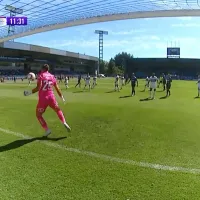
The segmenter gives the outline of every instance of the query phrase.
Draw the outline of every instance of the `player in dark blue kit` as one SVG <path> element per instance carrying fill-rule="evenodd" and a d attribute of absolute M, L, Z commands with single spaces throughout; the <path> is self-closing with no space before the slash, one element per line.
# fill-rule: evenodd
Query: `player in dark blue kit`
<path fill-rule="evenodd" d="M 166 77 L 164 73 L 163 72 L 162 77 L 163 91 L 167 90 L 166 89 Z"/>
<path fill-rule="evenodd" d="M 136 94 L 135 89 L 136 83 L 138 88 L 138 82 L 137 78 L 134 73 L 132 73 L 132 77 L 130 78 L 129 83 L 131 80 L 131 84 L 132 90 L 131 96 L 134 96 Z"/>
<path fill-rule="evenodd" d="M 170 92 L 172 79 L 169 73 L 167 77 L 166 75 L 166 97 L 170 96 L 171 94 L 171 90 Z"/>
<path fill-rule="evenodd" d="M 75 87 L 75 89 L 78 85 L 80 89 L 81 85 L 81 81 L 82 77 L 80 74 L 78 77 L 78 82 Z"/>

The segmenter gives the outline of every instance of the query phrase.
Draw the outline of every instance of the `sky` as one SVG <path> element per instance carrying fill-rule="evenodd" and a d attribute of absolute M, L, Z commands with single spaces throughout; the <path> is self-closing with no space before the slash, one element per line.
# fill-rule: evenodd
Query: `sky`
<path fill-rule="evenodd" d="M 96 30 L 101 30 L 108 31 L 108 35 L 104 35 L 104 60 L 109 61 L 110 58 L 121 52 L 126 52 L 131 54 L 135 57 L 142 58 L 165 58 L 167 46 L 170 47 L 180 47 L 181 58 L 200 58 L 200 24 L 199 22 L 200 18 L 196 17 L 179 17 L 175 18 L 162 18 L 140 19 L 126 20 L 109 22 L 86 25 L 79 26 L 56 30 L 33 35 L 17 39 L 14 41 L 44 46 L 59 49 L 65 50 L 98 57 L 98 35 L 93 32 Z"/>

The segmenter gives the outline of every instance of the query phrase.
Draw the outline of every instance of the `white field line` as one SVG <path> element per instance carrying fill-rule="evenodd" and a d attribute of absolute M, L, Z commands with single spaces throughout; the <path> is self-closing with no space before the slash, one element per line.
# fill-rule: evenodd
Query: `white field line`
<path fill-rule="evenodd" d="M 72 152 L 88 156 L 101 159 L 102 160 L 104 160 L 112 162 L 119 163 L 136 166 L 140 167 L 149 168 L 157 170 L 169 171 L 176 172 L 189 173 L 196 174 L 200 174 L 200 169 L 187 168 L 183 167 L 171 166 L 156 164 L 144 162 L 140 162 L 132 160 L 124 159 L 110 156 L 93 152 L 81 150 L 73 148 L 69 148 L 63 145 L 41 140 L 36 141 L 44 144 L 44 145 L 55 148 L 63 150 L 70 152 Z M 1 132 L 19 137 L 25 139 L 31 139 L 34 138 L 29 136 L 21 133 L 16 132 L 1 128 L 0 127 L 0 132 Z"/>

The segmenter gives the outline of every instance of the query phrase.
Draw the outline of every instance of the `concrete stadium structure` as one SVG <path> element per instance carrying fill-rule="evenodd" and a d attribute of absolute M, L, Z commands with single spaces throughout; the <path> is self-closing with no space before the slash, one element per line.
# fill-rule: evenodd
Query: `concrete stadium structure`
<path fill-rule="evenodd" d="M 96 67 L 98 63 L 98 58 L 95 57 L 67 51 L 61 50 L 45 47 L 40 46 L 21 43 L 8 41 L 0 44 L 0 70 L 7 70 L 8 68 L 5 64 L 10 66 L 9 69 L 16 70 L 25 70 L 25 72 L 30 71 L 38 71 L 42 63 L 50 63 L 51 69 L 57 73 L 62 72 L 73 74 L 74 73 L 88 73 L 86 72 L 94 73 Z M 16 64 L 11 67 L 11 63 L 15 63 Z"/>

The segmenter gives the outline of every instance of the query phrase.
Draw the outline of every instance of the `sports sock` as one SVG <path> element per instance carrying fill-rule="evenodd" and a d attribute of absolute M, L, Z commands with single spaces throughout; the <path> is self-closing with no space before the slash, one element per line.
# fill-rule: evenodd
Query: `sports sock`
<path fill-rule="evenodd" d="M 153 91 L 153 97 L 151 98 L 155 98 L 155 91 Z"/>
<path fill-rule="evenodd" d="M 62 123 L 66 123 L 66 122 L 63 112 L 60 110 L 58 110 L 57 113 L 57 115 Z"/>
<path fill-rule="evenodd" d="M 41 114 L 41 116 L 37 116 L 37 118 L 43 128 L 43 130 L 44 128 L 46 132 L 48 129 L 48 127 L 46 122 L 42 116 Z"/>

